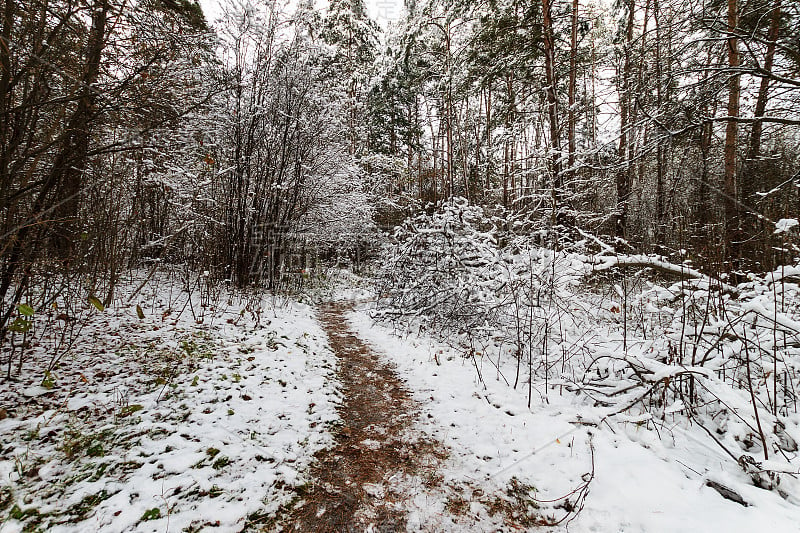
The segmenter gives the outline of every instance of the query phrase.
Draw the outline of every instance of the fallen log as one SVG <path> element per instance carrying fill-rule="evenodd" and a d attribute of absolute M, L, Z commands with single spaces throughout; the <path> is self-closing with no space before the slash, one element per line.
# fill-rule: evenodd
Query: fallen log
<path fill-rule="evenodd" d="M 677 275 L 683 278 L 698 280 L 708 283 L 709 288 L 716 287 L 734 297 L 738 297 L 740 292 L 738 288 L 719 279 L 708 275 L 687 265 L 670 263 L 659 256 L 636 255 L 608 256 L 603 255 L 590 258 L 589 262 L 595 270 L 606 270 L 617 267 L 651 268 L 667 274 Z"/>

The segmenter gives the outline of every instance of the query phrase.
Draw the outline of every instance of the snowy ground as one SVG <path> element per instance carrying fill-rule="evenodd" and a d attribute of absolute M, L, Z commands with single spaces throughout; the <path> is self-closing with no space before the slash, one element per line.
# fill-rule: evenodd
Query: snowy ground
<path fill-rule="evenodd" d="M 196 293 L 188 300 L 184 292 L 162 288 L 151 287 L 129 302 L 124 296 L 103 311 L 89 308 L 91 318 L 67 356 L 49 374 L 44 372 L 52 352 L 45 336 L 27 357 L 20 380 L 0 384 L 0 531 L 85 531 L 132 532 L 269 530 L 278 511 L 296 502 L 310 478 L 313 453 L 332 444 L 331 428 L 339 423 L 335 407 L 342 401 L 335 376 L 336 361 L 310 304 Z M 623 415 L 604 419 L 604 410 L 563 386 L 533 382 L 533 404 L 528 408 L 527 383 L 510 387 L 510 356 L 497 368 L 485 353 L 465 358 L 462 352 L 424 336 L 396 336 L 390 328 L 372 323 L 368 308 L 369 291 L 352 278 L 338 296 L 363 302 L 349 317 L 354 331 L 393 364 L 421 407 L 421 415 L 411 431 L 417 438 L 440 441 L 450 452 L 437 472 L 390 479 L 397 487 L 367 486 L 364 490 L 404 496 L 409 531 L 514 531 L 527 529 L 581 532 L 709 532 L 798 531 L 800 497 L 790 483 L 784 496 L 755 487 L 737 465 L 697 427 L 676 416 L 656 426 Z M 717 482 L 736 491 L 747 506 L 723 498 L 708 482 Z M 795 415 L 786 431 L 793 432 L 800 422 Z M 553 528 L 540 526 L 565 519 Z M 617 342 L 605 332 L 603 342 Z"/>
<path fill-rule="evenodd" d="M 356 332 L 394 363 L 425 409 L 418 428 L 442 441 L 451 451 L 442 471 L 447 492 L 421 494 L 415 503 L 416 524 L 439 524 L 431 530 L 462 530 L 471 523 L 470 530 L 514 530 L 525 523 L 524 513 L 515 521 L 492 516 L 498 501 L 494 493 L 523 512 L 529 498 L 539 502 L 528 507 L 529 519 L 537 514 L 551 521 L 569 517 L 556 528 L 577 532 L 775 531 L 786 532 L 797 531 L 800 515 L 797 493 L 784 500 L 777 493 L 755 488 L 744 474 L 736 474 L 738 467 L 697 428 L 671 423 L 668 434 L 658 434 L 634 422 L 604 421 L 598 428 L 579 423 L 599 419 L 599 413 L 573 395 L 552 387 L 544 401 L 544 383 L 534 383 L 534 404 L 527 408 L 527 386 L 509 387 L 486 357 L 468 358 L 446 346 L 421 336 L 399 337 L 390 329 L 373 323 L 365 307 L 349 316 Z M 711 479 L 733 488 L 747 501 L 747 507 L 724 498 L 706 484 Z M 568 511 L 581 503 L 584 509 L 576 516 Z M 477 379 L 476 364 L 483 377 L 483 383 Z"/>
<path fill-rule="evenodd" d="M 0 531 L 139 531 L 146 532 L 261 529 L 276 510 L 296 498 L 296 489 L 308 481 L 307 472 L 313 453 L 331 442 L 329 426 L 336 421 L 335 360 L 309 306 L 303 304 L 220 297 L 211 303 L 207 295 L 194 294 L 190 303 L 184 293 L 153 289 L 129 303 L 123 298 L 102 312 L 96 310 L 69 354 L 42 380 L 49 356 L 45 348 L 35 349 L 24 365 L 21 382 L 0 382 L 0 406 L 6 410 L 0 424 Z M 136 303 L 140 302 L 145 319 L 137 317 Z"/>

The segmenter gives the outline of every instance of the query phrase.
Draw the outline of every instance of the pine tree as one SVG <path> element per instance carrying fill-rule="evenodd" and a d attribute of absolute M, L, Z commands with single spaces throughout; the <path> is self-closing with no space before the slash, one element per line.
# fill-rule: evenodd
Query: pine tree
<path fill-rule="evenodd" d="M 365 104 L 377 54 L 379 27 L 368 17 L 363 0 L 332 0 L 322 21 L 321 39 L 332 48 L 326 65 L 335 81 L 344 87 L 347 99 L 347 131 L 350 155 L 363 156 L 366 152 L 367 129 L 364 120 L 366 113 Z"/>

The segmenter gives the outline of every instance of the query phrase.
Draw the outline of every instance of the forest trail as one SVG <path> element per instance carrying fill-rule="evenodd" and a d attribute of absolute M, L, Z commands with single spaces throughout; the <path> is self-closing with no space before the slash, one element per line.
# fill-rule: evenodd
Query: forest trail
<path fill-rule="evenodd" d="M 344 398 L 338 409 L 342 424 L 335 430 L 335 445 L 319 452 L 312 473 L 313 480 L 299 503 L 282 522 L 288 530 L 308 532 L 375 531 L 405 531 L 407 500 L 413 497 L 403 482 L 412 476 L 437 484 L 436 468 L 447 455 L 440 443 L 413 433 L 411 427 L 419 412 L 419 407 L 398 375 L 349 329 L 345 316 L 352 306 L 342 303 L 329 303 L 320 308 L 319 319 L 329 338 L 330 346 L 339 360 L 337 372 Z"/>

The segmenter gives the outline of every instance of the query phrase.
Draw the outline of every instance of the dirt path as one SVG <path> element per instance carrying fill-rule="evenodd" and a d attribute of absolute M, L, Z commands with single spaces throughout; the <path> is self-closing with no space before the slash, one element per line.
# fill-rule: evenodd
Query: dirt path
<path fill-rule="evenodd" d="M 411 496 L 401 486 L 412 475 L 426 483 L 436 484 L 435 468 L 444 456 L 441 445 L 413 435 L 408 431 L 420 409 L 393 370 L 348 329 L 344 314 L 351 308 L 337 303 L 321 307 L 320 320 L 329 338 L 331 347 L 339 359 L 338 377 L 342 385 L 343 403 L 339 409 L 342 425 L 335 433 L 335 445 L 319 453 L 312 472 L 314 480 L 310 488 L 303 496 L 303 501 L 283 520 L 286 530 L 316 532 L 405 531 L 407 500 Z"/>

